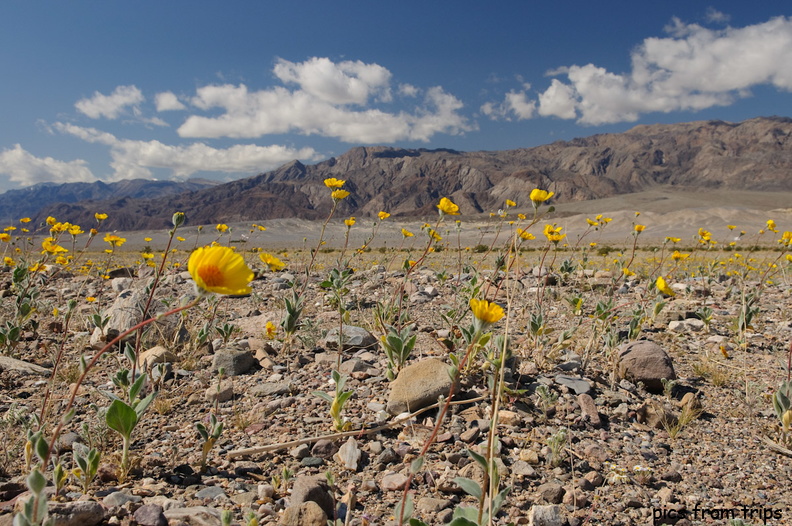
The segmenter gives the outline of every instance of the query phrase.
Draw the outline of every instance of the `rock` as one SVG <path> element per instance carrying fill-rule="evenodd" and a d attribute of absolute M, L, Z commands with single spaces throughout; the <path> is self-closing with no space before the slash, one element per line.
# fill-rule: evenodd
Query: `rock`
<path fill-rule="evenodd" d="M 204 398 L 211 403 L 217 402 L 222 403 L 230 400 L 234 397 L 233 384 L 229 379 L 225 379 L 218 383 L 220 384 L 211 385 L 205 392 Z"/>
<path fill-rule="evenodd" d="M 388 472 L 381 478 L 380 487 L 383 491 L 403 491 L 409 481 L 408 477 L 400 473 Z"/>
<path fill-rule="evenodd" d="M 674 426 L 677 422 L 677 417 L 672 411 L 661 403 L 654 400 L 646 400 L 636 411 L 636 417 L 638 422 L 656 429 L 663 429 L 668 426 Z"/>
<path fill-rule="evenodd" d="M 555 377 L 556 382 L 569 388 L 579 395 L 580 394 L 589 393 L 591 390 L 591 386 L 588 381 L 581 378 L 567 375 L 560 375 L 560 374 Z"/>
<path fill-rule="evenodd" d="M 565 489 L 561 485 L 553 483 L 546 483 L 539 486 L 537 489 L 539 496 L 545 501 L 551 504 L 560 504 L 562 501 L 565 493 Z"/>
<path fill-rule="evenodd" d="M 163 507 L 155 504 L 146 504 L 137 509 L 134 514 L 135 521 L 141 526 L 168 526 L 168 521 L 165 517 Z"/>
<path fill-rule="evenodd" d="M 378 342 L 377 338 L 372 335 L 365 329 L 360 327 L 348 325 L 343 325 L 342 330 L 342 349 L 345 350 L 368 348 L 376 346 Z M 339 331 L 337 327 L 329 330 L 323 342 L 324 346 L 328 349 L 338 350 L 339 335 Z"/>
<path fill-rule="evenodd" d="M 585 508 L 589 505 L 589 501 L 585 495 L 581 490 L 577 489 L 571 489 L 564 494 L 562 501 L 564 505 L 573 507 L 579 509 Z"/>
<path fill-rule="evenodd" d="M 104 497 L 103 502 L 104 505 L 109 508 L 119 506 L 124 506 L 127 502 L 137 503 L 142 501 L 142 497 L 134 495 L 130 495 L 120 491 L 115 491 Z"/>
<path fill-rule="evenodd" d="M 561 508 L 556 505 L 535 505 L 531 507 L 528 516 L 529 526 L 564 526 L 565 521 L 561 513 Z"/>
<path fill-rule="evenodd" d="M 421 497 L 416 504 L 416 509 L 423 513 L 435 513 L 449 508 L 454 504 L 451 500 L 439 498 L 427 497 Z"/>
<path fill-rule="evenodd" d="M 257 384 L 246 390 L 246 394 L 255 397 L 266 397 L 283 395 L 291 393 L 292 387 L 290 382 L 281 382 Z"/>
<path fill-rule="evenodd" d="M 0 356 L 0 370 L 9 371 L 13 371 L 25 375 L 49 376 L 52 373 L 50 369 L 34 364 L 5 356 Z"/>
<path fill-rule="evenodd" d="M 677 378 L 670 356 L 657 344 L 646 340 L 640 340 L 621 345 L 618 350 L 618 371 L 619 377 L 636 384 L 642 382 L 647 390 L 654 393 L 663 393 L 662 379 L 672 380 Z"/>
<path fill-rule="evenodd" d="M 328 520 L 328 516 L 317 503 L 310 501 L 304 502 L 299 505 L 293 505 L 286 509 L 278 524 L 281 526 L 326 526 Z"/>
<path fill-rule="evenodd" d="M 339 449 L 339 448 L 335 442 L 329 439 L 319 439 L 314 445 L 311 450 L 311 455 L 319 458 L 328 459 L 332 457 Z"/>
<path fill-rule="evenodd" d="M 595 428 L 600 428 L 602 425 L 602 421 L 596 407 L 593 398 L 587 394 L 580 394 L 576 397 L 581 408 L 583 418 L 591 424 Z"/>
<path fill-rule="evenodd" d="M 702 405 L 700 400 L 695 393 L 689 392 L 683 396 L 678 405 L 683 409 L 687 406 L 692 412 L 697 412 L 702 410 Z"/>
<path fill-rule="evenodd" d="M 245 374 L 251 371 L 258 366 L 258 362 L 251 351 L 247 350 L 226 350 L 216 352 L 213 359 L 212 367 L 214 371 L 219 371 L 220 368 L 224 368 L 226 376 L 237 376 Z"/>
<path fill-rule="evenodd" d="M 347 469 L 354 471 L 358 471 L 358 464 L 361 458 L 362 453 L 357 444 L 356 440 L 350 436 L 348 440 L 339 450 L 334 457 Z"/>
<path fill-rule="evenodd" d="M 209 486 L 202 489 L 195 493 L 195 497 L 199 499 L 217 500 L 218 498 L 227 497 L 226 493 L 221 487 L 215 486 Z"/>
<path fill-rule="evenodd" d="M 108 319 L 107 323 L 102 331 L 98 326 L 91 335 L 90 343 L 94 348 L 99 349 L 123 332 L 133 327 L 142 320 L 142 312 L 145 307 L 145 302 L 147 298 L 142 291 L 134 289 L 132 290 L 126 290 L 118 294 L 113 304 L 103 313 Z M 127 339 L 134 338 L 135 334 L 130 334 Z"/>
<path fill-rule="evenodd" d="M 533 478 L 537 477 L 537 473 L 535 469 L 527 462 L 522 460 L 518 460 L 511 465 L 511 470 L 514 475 L 516 475 L 529 478 Z"/>
<path fill-rule="evenodd" d="M 186 507 L 169 509 L 163 512 L 170 525 L 171 524 L 187 523 L 191 526 L 220 526 L 221 523 L 220 518 L 221 514 L 219 510 L 214 508 L 203 506 L 197 506 L 195 507 Z"/>
<path fill-rule="evenodd" d="M 144 369 L 148 369 L 154 364 L 170 362 L 172 363 L 178 360 L 177 356 L 166 348 L 158 345 L 141 353 L 138 358 L 138 366 Z"/>
<path fill-rule="evenodd" d="M 306 444 L 300 444 L 288 452 L 294 458 L 300 460 L 309 456 L 310 454 L 310 447 Z"/>
<path fill-rule="evenodd" d="M 334 500 L 330 493 L 326 479 L 322 476 L 300 476 L 295 479 L 292 490 L 291 503 L 292 507 L 301 505 L 306 502 L 314 502 L 320 507 L 327 517 L 334 517 Z"/>
<path fill-rule="evenodd" d="M 388 414 L 395 415 L 407 411 L 412 412 L 437 402 L 439 396 L 448 396 L 452 383 L 449 373 L 449 366 L 441 360 L 431 358 L 409 365 L 400 371 L 396 379 L 391 385 L 391 390 L 387 406 Z"/>
<path fill-rule="evenodd" d="M 93 526 L 101 523 L 104 519 L 106 508 L 98 502 L 94 501 L 75 501 L 62 503 L 50 502 L 48 509 L 50 517 L 57 526 Z"/>

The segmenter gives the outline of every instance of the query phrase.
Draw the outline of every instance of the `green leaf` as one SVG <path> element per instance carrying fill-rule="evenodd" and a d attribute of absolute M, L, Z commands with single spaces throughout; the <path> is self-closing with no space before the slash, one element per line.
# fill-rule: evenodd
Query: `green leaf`
<path fill-rule="evenodd" d="M 35 495 L 39 495 L 44 489 L 46 487 L 47 481 L 43 474 L 37 469 L 33 469 L 26 479 L 27 485 L 31 492 Z"/>
<path fill-rule="evenodd" d="M 463 477 L 457 477 L 453 479 L 454 484 L 455 483 L 467 493 L 475 498 L 480 500 L 482 497 L 482 489 L 478 483 L 469 478 Z"/>
<path fill-rule="evenodd" d="M 114 400 L 108 409 L 106 415 L 106 422 L 109 428 L 117 432 L 128 440 L 134 428 L 138 422 L 138 416 L 135 410 L 123 401 L 119 400 Z"/>
<path fill-rule="evenodd" d="M 485 457 L 470 449 L 468 449 L 468 454 L 477 462 L 478 462 L 485 471 L 488 471 L 489 465 L 488 461 Z"/>
<path fill-rule="evenodd" d="M 420 456 L 416 458 L 411 462 L 410 471 L 413 475 L 414 474 L 418 473 L 422 467 L 424 463 L 425 458 L 424 456 Z"/>
<path fill-rule="evenodd" d="M 454 510 L 453 519 L 449 526 L 478 526 L 477 520 L 478 518 L 478 512 L 477 508 L 466 506 L 461 506 Z"/>
<path fill-rule="evenodd" d="M 414 510 L 414 505 L 412 497 L 410 494 L 407 494 L 406 499 L 404 502 L 404 511 L 402 514 L 402 502 L 400 501 L 396 506 L 394 510 L 394 514 L 398 523 L 400 515 L 406 518 L 410 518 Z"/>
<path fill-rule="evenodd" d="M 146 410 L 149 405 L 154 399 L 159 392 L 155 391 L 148 395 L 148 396 L 141 400 L 133 403 L 133 408 L 136 414 L 138 419 L 140 419 Z"/>
<path fill-rule="evenodd" d="M 329 403 L 333 403 L 333 397 L 327 393 L 325 392 L 317 391 L 313 391 L 312 394 L 316 396 L 321 398 Z"/>
<path fill-rule="evenodd" d="M 493 518 L 499 511 L 502 506 L 505 499 L 512 490 L 512 486 L 508 486 L 500 491 L 493 500 L 492 508 L 492 512 Z"/>

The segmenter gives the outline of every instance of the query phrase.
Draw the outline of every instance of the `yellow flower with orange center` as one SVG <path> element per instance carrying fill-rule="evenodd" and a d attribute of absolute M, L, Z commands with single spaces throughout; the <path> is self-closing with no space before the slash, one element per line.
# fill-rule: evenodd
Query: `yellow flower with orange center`
<path fill-rule="evenodd" d="M 383 211 L 378 212 L 378 216 L 380 220 L 384 220 L 388 218 L 391 214 L 387 212 Z"/>
<path fill-rule="evenodd" d="M 267 321 L 266 325 L 265 326 L 265 334 L 268 339 L 274 339 L 277 334 L 277 326 L 272 323 L 271 321 Z"/>
<path fill-rule="evenodd" d="M 191 254 L 188 264 L 188 271 L 199 289 L 206 292 L 227 295 L 234 295 L 249 294 L 252 290 L 249 284 L 255 276 L 240 254 L 235 253 L 232 248 L 221 246 L 213 246 L 211 247 L 200 247 Z"/>
<path fill-rule="evenodd" d="M 42 254 L 46 253 L 52 255 L 69 251 L 57 244 L 57 240 L 50 237 L 46 238 L 42 242 Z"/>
<path fill-rule="evenodd" d="M 7 233 L 3 233 L 0 233 L 0 241 L 6 242 L 10 242 L 11 236 Z"/>
<path fill-rule="evenodd" d="M 636 233 L 640 233 L 644 231 L 646 227 L 645 225 L 639 224 L 635 224 L 634 226 L 634 230 Z"/>
<path fill-rule="evenodd" d="M 355 217 L 351 217 L 345 220 L 344 219 L 344 223 L 347 227 L 351 227 L 356 223 L 356 219 Z"/>
<path fill-rule="evenodd" d="M 29 223 L 31 220 L 31 218 L 27 217 L 25 217 L 18 220 L 22 223 Z"/>
<path fill-rule="evenodd" d="M 126 241 L 126 239 L 117 235 L 113 234 L 105 234 L 104 241 L 109 243 L 113 247 L 119 247 L 123 245 Z"/>
<path fill-rule="evenodd" d="M 15 265 L 15 261 L 10 257 L 9 256 L 5 256 L 4 259 L 4 265 L 9 267 L 13 267 Z"/>

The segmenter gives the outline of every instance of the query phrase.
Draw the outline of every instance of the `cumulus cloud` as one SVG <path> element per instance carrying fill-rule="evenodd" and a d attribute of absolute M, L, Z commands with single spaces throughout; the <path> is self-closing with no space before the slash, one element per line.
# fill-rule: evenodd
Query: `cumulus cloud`
<path fill-rule="evenodd" d="M 87 142 L 109 146 L 112 159 L 111 165 L 114 170 L 112 180 L 135 178 L 148 178 L 152 176 L 150 168 L 169 169 L 175 177 L 187 177 L 197 172 L 250 173 L 272 169 L 294 159 L 318 160 L 319 156 L 312 148 L 296 149 L 279 145 L 262 146 L 254 145 L 237 145 L 223 149 L 214 148 L 200 142 L 182 146 L 168 145 L 156 140 L 146 141 L 120 139 L 112 134 L 95 129 L 59 122 L 52 125 L 55 130 L 77 137 Z"/>
<path fill-rule="evenodd" d="M 156 110 L 159 112 L 184 110 L 186 107 L 178 98 L 174 93 L 167 91 L 169 92 L 162 92 L 155 95 Z"/>
<path fill-rule="evenodd" d="M 33 155 L 22 148 L 20 144 L 16 144 L 14 147 L 0 152 L 0 174 L 6 175 L 11 181 L 24 186 L 47 182 L 65 183 L 70 182 L 90 182 L 96 180 L 84 160 L 61 161 L 48 157 L 41 158 Z"/>
<path fill-rule="evenodd" d="M 483 104 L 480 109 L 483 114 L 495 119 L 500 119 L 511 120 L 513 115 L 519 120 L 529 119 L 533 117 L 536 110 L 536 102 L 529 99 L 526 90 L 516 91 L 513 90 L 506 94 L 503 102 L 498 104 L 490 102 Z"/>
<path fill-rule="evenodd" d="M 109 119 L 116 119 L 124 112 L 127 107 L 134 107 L 142 103 L 145 99 L 141 91 L 135 85 L 129 86 L 119 86 L 109 95 L 105 95 L 97 91 L 92 97 L 79 100 L 75 105 L 76 109 L 88 117 L 95 119 L 102 117 Z"/>
<path fill-rule="evenodd" d="M 427 141 L 436 133 L 456 134 L 473 129 L 457 111 L 463 106 L 457 98 L 438 87 L 428 89 L 420 103 L 409 111 L 387 111 L 374 104 L 391 102 L 390 72 L 379 65 L 348 61 L 335 63 L 325 58 L 313 58 L 298 64 L 280 59 L 274 67 L 275 76 L 287 85 L 296 84 L 295 90 L 282 86 L 252 91 L 245 85 L 209 85 L 198 88 L 190 103 L 200 110 L 222 109 L 224 113 L 214 116 L 190 115 L 178 130 L 179 136 L 199 138 L 252 138 L 289 132 L 330 137 L 353 143 L 375 143 L 414 140 Z"/>
<path fill-rule="evenodd" d="M 697 24 L 686 24 L 675 18 L 667 29 L 669 36 L 664 38 L 647 38 L 631 54 L 632 69 L 627 73 L 614 73 L 593 64 L 567 66 L 552 72 L 552 76 L 566 76 L 566 82 L 553 78 L 549 87 L 532 101 L 527 90 L 509 93 L 502 104 L 489 103 L 485 112 L 493 118 L 504 117 L 504 113 L 520 119 L 531 118 L 534 113 L 526 110 L 533 103 L 538 104 L 538 115 L 575 119 L 580 123 L 594 125 L 637 120 L 642 113 L 703 109 L 715 106 L 732 104 L 737 99 L 750 96 L 750 89 L 756 86 L 769 85 L 783 91 L 792 91 L 792 18 L 778 17 L 763 23 L 739 28 L 709 29 Z M 710 19 L 723 17 L 710 12 Z"/>

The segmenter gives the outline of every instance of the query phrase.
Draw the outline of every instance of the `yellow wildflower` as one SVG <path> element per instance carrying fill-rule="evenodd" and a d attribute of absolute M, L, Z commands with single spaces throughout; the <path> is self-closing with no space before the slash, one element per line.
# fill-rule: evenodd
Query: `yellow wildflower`
<path fill-rule="evenodd" d="M 535 206 L 550 199 L 550 198 L 554 196 L 554 192 L 550 192 L 536 188 L 531 191 L 529 197 L 533 204 Z"/>
<path fill-rule="evenodd" d="M 658 277 L 655 283 L 657 290 L 667 296 L 675 296 L 675 292 L 670 288 L 662 276 L 658 276 Z"/>
<path fill-rule="evenodd" d="M 592 220 L 588 218 L 586 218 L 586 222 L 591 226 L 598 226 L 600 222 Z"/>
<path fill-rule="evenodd" d="M 105 213 L 95 213 L 95 219 L 100 222 L 106 219 L 107 219 L 108 215 Z"/>
<path fill-rule="evenodd" d="M 516 231 L 519 237 L 524 240 L 530 240 L 535 239 L 535 236 L 531 233 L 526 230 L 518 228 Z"/>
<path fill-rule="evenodd" d="M 275 272 L 281 270 L 286 267 L 285 263 L 276 257 L 268 253 L 259 253 L 259 257 L 263 263 L 267 265 L 271 271 Z"/>
<path fill-rule="evenodd" d="M 119 247 L 123 245 L 126 241 L 126 239 L 122 237 L 118 236 L 114 234 L 105 234 L 104 241 L 109 243 L 113 247 Z"/>
<path fill-rule="evenodd" d="M 92 303 L 96 301 L 96 298 L 92 296 L 89 296 L 85 298 L 87 302 Z"/>
<path fill-rule="evenodd" d="M 441 215 L 445 214 L 448 215 L 459 215 L 459 206 L 454 203 L 449 199 L 445 197 L 442 197 L 437 207 L 439 210 Z"/>
<path fill-rule="evenodd" d="M 727 227 L 729 230 L 733 230 L 737 227 L 734 225 L 727 225 Z"/>
<path fill-rule="evenodd" d="M 387 212 L 383 211 L 378 212 L 378 216 L 380 220 L 384 220 L 388 218 L 391 214 Z"/>
<path fill-rule="evenodd" d="M 674 251 L 671 256 L 673 260 L 678 261 L 686 259 L 691 255 L 689 254 L 683 254 L 678 251 Z"/>
<path fill-rule="evenodd" d="M 401 232 L 404 238 L 413 237 L 414 235 L 413 233 L 403 228 L 402 227 Z"/>
<path fill-rule="evenodd" d="M 505 314 L 504 310 L 498 304 L 484 300 L 479 300 L 475 298 L 471 298 L 469 304 L 474 317 L 474 326 L 477 331 L 482 331 L 502 318 Z"/>
<path fill-rule="evenodd" d="M 64 252 L 68 252 L 68 250 L 63 247 L 59 246 L 56 239 L 50 237 L 46 238 L 42 242 L 42 254 L 47 253 L 52 255 Z"/>
<path fill-rule="evenodd" d="M 54 217 L 50 216 L 48 216 L 46 220 L 46 224 L 49 225 L 54 225 L 57 221 Z"/>
<path fill-rule="evenodd" d="M 71 236 L 76 236 L 80 234 L 85 233 L 84 232 L 79 225 L 71 225 L 68 229 L 69 234 L 73 235 Z"/>
<path fill-rule="evenodd" d="M 221 233 L 224 233 L 229 230 L 228 229 L 229 227 L 225 224 L 217 224 L 216 226 L 216 230 Z"/>
<path fill-rule="evenodd" d="M 349 227 L 353 226 L 356 222 L 356 218 L 355 217 L 351 217 L 345 220 L 344 219 L 344 224 L 348 227 Z"/>
<path fill-rule="evenodd" d="M 775 220 L 769 219 L 771 220 L 767 220 L 766 224 L 767 226 L 767 230 L 772 231 L 770 232 L 775 232 L 777 231 L 775 222 L 773 221 Z"/>
<path fill-rule="evenodd" d="M 645 225 L 639 224 L 635 224 L 634 226 L 634 230 L 636 233 L 640 233 L 644 231 L 646 227 Z"/>
<path fill-rule="evenodd" d="M 516 206 L 516 202 L 512 201 L 513 200 L 506 199 L 505 203 L 506 207 L 514 207 Z"/>
<path fill-rule="evenodd" d="M 350 195 L 351 194 L 347 191 L 342 189 L 339 189 L 332 191 L 331 196 L 334 201 L 338 201 L 344 199 Z"/>
<path fill-rule="evenodd" d="M 344 185 L 346 181 L 344 180 L 340 180 L 336 178 L 332 177 L 334 178 L 328 178 L 324 180 L 324 182 L 325 186 L 332 189 L 336 189 L 340 188 Z"/>
<path fill-rule="evenodd" d="M 0 233 L 0 241 L 6 242 L 10 242 L 11 236 L 7 233 Z"/>
<path fill-rule="evenodd" d="M 228 247 L 215 246 L 213 247 L 200 247 L 191 254 L 188 264 L 188 270 L 198 288 L 207 292 L 228 295 L 249 294 L 252 290 L 249 284 L 253 279 L 254 275 L 241 256 Z"/>
<path fill-rule="evenodd" d="M 5 256 L 4 259 L 4 265 L 10 267 L 14 266 L 15 264 L 14 260 L 10 257 L 9 256 Z"/>
<path fill-rule="evenodd" d="M 268 339 L 274 339 L 277 333 L 277 326 L 270 321 L 267 321 L 266 325 L 265 326 L 265 334 Z"/>
<path fill-rule="evenodd" d="M 31 218 L 27 217 L 25 217 L 18 220 L 22 223 L 29 223 L 31 220 Z"/>

